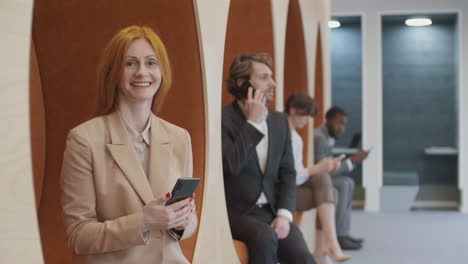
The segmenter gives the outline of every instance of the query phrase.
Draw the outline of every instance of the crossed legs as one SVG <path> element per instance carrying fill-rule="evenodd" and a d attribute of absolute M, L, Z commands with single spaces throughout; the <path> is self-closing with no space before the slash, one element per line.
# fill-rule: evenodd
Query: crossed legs
<path fill-rule="evenodd" d="M 314 254 L 317 263 L 322 264 L 332 263 L 328 256 L 331 255 L 335 257 L 344 257 L 342 251 L 338 242 L 335 224 L 335 204 L 337 193 L 333 187 L 330 175 L 326 174 L 322 175 L 312 175 L 308 181 L 297 188 L 297 210 L 307 210 L 313 208 L 317 208 L 317 225 L 316 240 Z"/>

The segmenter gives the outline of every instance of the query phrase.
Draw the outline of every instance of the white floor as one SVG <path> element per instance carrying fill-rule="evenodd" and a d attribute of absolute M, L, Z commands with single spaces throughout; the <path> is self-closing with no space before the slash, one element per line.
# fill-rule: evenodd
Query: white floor
<path fill-rule="evenodd" d="M 468 216 L 454 211 L 408 211 L 410 201 L 415 194 L 415 190 L 410 188 L 385 188 L 382 194 L 382 213 L 367 213 L 360 211 L 353 212 L 352 225 L 352 235 L 366 238 L 363 249 L 356 251 L 346 251 L 346 253 L 352 255 L 352 259 L 346 263 L 351 264 L 464 264 L 468 263 Z"/>

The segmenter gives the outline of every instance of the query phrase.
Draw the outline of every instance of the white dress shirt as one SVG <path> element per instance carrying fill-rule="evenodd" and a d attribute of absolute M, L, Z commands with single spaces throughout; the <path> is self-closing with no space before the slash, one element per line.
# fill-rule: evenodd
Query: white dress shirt
<path fill-rule="evenodd" d="M 147 178 L 149 174 L 149 170 L 150 140 L 151 118 L 151 114 L 144 130 L 140 133 L 134 128 L 131 125 L 124 117 L 121 113 L 122 120 L 123 119 L 132 143 L 134 147 L 138 160 L 142 166 Z M 151 236 L 150 230 L 144 230 L 140 225 L 140 232 L 146 244 L 148 244 Z M 168 230 L 168 233 L 176 239 L 180 239 L 181 236 L 175 232 L 171 229 Z"/>
<path fill-rule="evenodd" d="M 123 119 L 132 143 L 136 152 L 138 160 L 142 166 L 146 176 L 148 177 L 149 171 L 149 157 L 150 139 L 151 119 L 151 115 L 146 126 L 142 132 L 140 133 L 133 128 L 128 121 L 124 118 L 121 113 L 122 119 Z"/>
<path fill-rule="evenodd" d="M 295 129 L 291 129 L 292 148 L 293 154 L 296 173 L 296 184 L 297 186 L 301 185 L 306 182 L 309 178 L 310 176 L 307 168 L 304 167 L 303 162 L 303 141 L 301 137 L 297 132 Z"/>
<path fill-rule="evenodd" d="M 259 165 L 261 169 L 262 173 L 265 173 L 267 163 L 268 153 L 268 128 L 266 120 L 268 115 L 268 111 L 266 111 L 264 116 L 260 124 L 247 120 L 252 125 L 264 135 L 260 142 L 256 145 L 256 150 L 259 162 Z M 279 208 L 277 214 L 278 215 L 284 216 L 291 222 L 293 221 L 293 217 L 292 212 L 283 208 Z M 268 199 L 262 191 L 256 203 L 257 205 L 268 204 Z"/>

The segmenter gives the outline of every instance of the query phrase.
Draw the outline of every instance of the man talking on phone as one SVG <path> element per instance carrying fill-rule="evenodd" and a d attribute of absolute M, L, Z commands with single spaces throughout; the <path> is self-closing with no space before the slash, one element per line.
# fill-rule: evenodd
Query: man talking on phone
<path fill-rule="evenodd" d="M 355 184 L 353 179 L 348 176 L 355 167 L 356 164 L 360 164 L 363 160 L 367 158 L 369 151 L 359 150 L 355 154 L 348 158 L 342 158 L 342 163 L 339 170 L 331 174 L 333 184 L 338 193 L 338 198 L 336 206 L 336 230 L 339 243 L 342 249 L 354 250 L 362 248 L 363 239 L 357 238 L 350 236 L 350 227 L 353 197 Z M 314 143 L 315 161 L 317 162 L 325 158 L 332 157 L 332 150 L 336 141 L 345 131 L 347 123 L 347 113 L 339 107 L 334 106 L 326 112 L 326 123 L 315 129 L 314 136 Z"/>
<path fill-rule="evenodd" d="M 248 248 L 250 264 L 275 264 L 279 262 L 283 264 L 292 263 L 298 264 L 315 263 L 298 228 L 292 221 L 292 217 L 295 207 L 295 202 L 296 181 L 290 134 L 287 117 L 284 113 L 277 112 L 267 108 L 267 104 L 273 101 L 276 84 L 272 77 L 272 58 L 266 54 L 241 54 L 235 58 L 230 68 L 228 83 L 229 92 L 235 97 L 234 102 L 222 109 L 222 147 L 224 180 L 227 206 L 231 230 L 233 238 L 245 242 Z"/>

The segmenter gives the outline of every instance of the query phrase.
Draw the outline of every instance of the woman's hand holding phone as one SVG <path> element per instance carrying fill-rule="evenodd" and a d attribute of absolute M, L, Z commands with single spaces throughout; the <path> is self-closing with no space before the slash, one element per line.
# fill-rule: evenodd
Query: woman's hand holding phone
<path fill-rule="evenodd" d="M 316 164 L 318 171 L 319 174 L 322 174 L 331 173 L 338 170 L 339 169 L 341 165 L 341 161 L 338 159 L 330 157 L 328 157 L 321 160 Z"/>
<path fill-rule="evenodd" d="M 158 198 L 148 203 L 143 209 L 143 216 L 141 220 L 141 225 L 144 230 L 154 229 L 158 229 L 165 230 L 173 228 L 183 229 L 187 226 L 190 220 L 190 216 L 194 209 L 192 201 L 193 201 L 193 198 L 187 198 L 181 201 L 166 206 L 165 203 L 171 198 L 170 193 L 165 194 L 167 195 L 162 195 Z"/>

